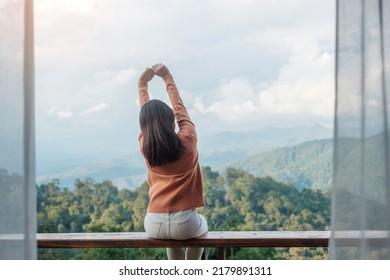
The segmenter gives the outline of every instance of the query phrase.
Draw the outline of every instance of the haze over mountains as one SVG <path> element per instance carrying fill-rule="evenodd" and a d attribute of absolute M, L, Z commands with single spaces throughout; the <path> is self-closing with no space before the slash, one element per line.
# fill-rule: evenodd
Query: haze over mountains
<path fill-rule="evenodd" d="M 286 128 L 267 127 L 259 130 L 236 132 L 223 132 L 202 137 L 198 140 L 200 156 L 200 162 L 202 166 L 209 166 L 213 169 L 220 170 L 227 166 L 239 167 L 258 176 L 272 176 L 277 180 L 292 183 L 298 182 L 297 188 L 310 187 L 323 190 L 321 179 L 325 184 L 332 166 L 328 166 L 331 158 L 331 140 L 326 140 L 309 143 L 295 147 L 293 146 L 314 140 L 332 138 L 333 130 L 319 125 L 312 126 L 301 126 Z M 93 162 L 81 159 L 77 162 L 53 162 L 52 166 L 38 170 L 37 179 L 38 184 L 47 182 L 54 178 L 59 178 L 62 187 L 73 188 L 74 180 L 89 177 L 96 181 L 111 180 L 117 187 L 133 189 L 137 187 L 147 178 L 145 164 L 140 152 Z M 314 182 L 302 175 L 303 170 L 312 169 L 314 173 L 323 173 L 319 182 Z M 287 177 L 286 172 L 292 175 Z M 326 165 L 326 170 L 321 169 Z M 319 168 L 323 171 L 317 170 Z"/>

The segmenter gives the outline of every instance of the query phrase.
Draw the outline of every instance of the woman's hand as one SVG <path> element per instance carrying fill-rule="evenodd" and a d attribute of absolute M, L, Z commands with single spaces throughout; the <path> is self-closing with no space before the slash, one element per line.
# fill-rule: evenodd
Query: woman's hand
<path fill-rule="evenodd" d="M 169 73 L 169 71 L 167 67 L 162 63 L 157 63 L 159 64 L 154 64 L 152 67 L 153 70 L 155 75 L 160 76 L 158 77 L 162 77 Z"/>
<path fill-rule="evenodd" d="M 145 82 L 146 83 L 153 79 L 153 78 L 155 74 L 154 70 L 151 68 L 146 68 L 144 72 L 143 72 L 139 78 L 140 83 L 141 82 Z"/>

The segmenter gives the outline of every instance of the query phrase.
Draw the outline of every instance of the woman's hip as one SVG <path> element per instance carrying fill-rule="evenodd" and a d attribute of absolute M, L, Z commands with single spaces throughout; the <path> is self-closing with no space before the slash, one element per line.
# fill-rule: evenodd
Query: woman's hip
<path fill-rule="evenodd" d="M 146 232 L 150 238 L 163 239 L 175 239 L 182 240 L 199 237 L 203 235 L 208 231 L 208 227 L 206 219 L 201 215 L 194 209 L 185 210 L 171 213 L 149 213 L 145 216 L 144 225 Z"/>

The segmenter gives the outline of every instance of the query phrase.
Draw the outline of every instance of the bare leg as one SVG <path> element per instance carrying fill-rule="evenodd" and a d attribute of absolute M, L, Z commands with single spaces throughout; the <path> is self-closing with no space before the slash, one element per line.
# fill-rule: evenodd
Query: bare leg
<path fill-rule="evenodd" d="M 203 246 L 202 248 L 186 248 L 185 253 L 185 259 L 188 260 L 200 260 L 203 252 L 204 250 Z M 199 239 L 206 238 L 208 234 L 208 232 L 207 232 L 199 237 L 198 237 Z"/>
<path fill-rule="evenodd" d="M 185 248 L 166 248 L 167 252 L 168 260 L 184 260 L 185 258 Z"/>

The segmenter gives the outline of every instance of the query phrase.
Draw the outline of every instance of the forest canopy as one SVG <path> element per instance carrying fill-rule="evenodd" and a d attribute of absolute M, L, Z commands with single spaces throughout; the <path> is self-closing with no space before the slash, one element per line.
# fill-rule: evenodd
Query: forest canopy
<path fill-rule="evenodd" d="M 298 190 L 293 186 L 278 182 L 270 177 L 256 177 L 240 169 L 228 168 L 221 174 L 208 167 L 203 167 L 202 171 L 206 206 L 198 211 L 207 218 L 210 231 L 258 231 L 277 230 L 282 231 L 329 230 L 330 224 L 330 194 L 308 189 Z M 148 203 L 148 185 L 146 181 L 135 190 L 119 189 L 110 181 L 96 182 L 90 178 L 75 180 L 73 191 L 66 188 L 61 189 L 59 180 L 55 179 L 48 183 L 37 186 L 38 232 L 43 233 L 68 232 L 113 232 L 144 231 L 143 221 Z M 165 259 L 165 249 L 39 249 L 39 259 Z M 327 251 L 323 248 L 236 248 L 228 253 L 228 257 L 234 259 L 320 259 L 327 258 Z M 217 251 L 210 248 L 206 250 L 206 258 L 211 259 L 217 258 Z"/>

